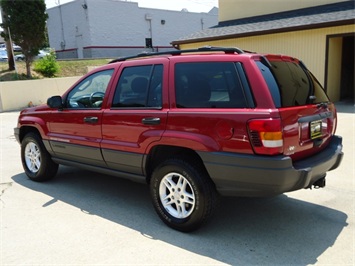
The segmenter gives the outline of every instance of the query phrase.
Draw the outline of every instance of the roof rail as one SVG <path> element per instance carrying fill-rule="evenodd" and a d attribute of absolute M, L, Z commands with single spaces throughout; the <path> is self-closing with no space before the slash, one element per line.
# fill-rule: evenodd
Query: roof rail
<path fill-rule="evenodd" d="M 160 52 L 146 52 L 142 53 L 132 56 L 124 57 L 115 59 L 109 62 L 109 64 L 112 63 L 124 61 L 131 59 L 143 57 L 155 56 L 160 55 L 181 55 L 182 53 L 211 52 L 224 52 L 227 54 L 232 54 L 234 53 L 241 54 L 245 52 L 242 49 L 233 47 L 218 47 L 208 46 L 204 46 L 196 49 L 176 50 Z"/>

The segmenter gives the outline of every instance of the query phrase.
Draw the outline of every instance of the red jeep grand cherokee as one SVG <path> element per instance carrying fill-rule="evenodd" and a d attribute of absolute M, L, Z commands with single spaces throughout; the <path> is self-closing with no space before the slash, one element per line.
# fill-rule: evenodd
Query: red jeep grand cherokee
<path fill-rule="evenodd" d="M 118 59 L 85 75 L 63 95 L 49 98 L 47 104 L 22 110 L 14 133 L 21 146 L 21 156 L 24 169 L 28 177 L 35 181 L 45 181 L 56 175 L 58 164 L 76 166 L 149 184 L 153 204 L 158 215 L 168 226 L 181 231 L 191 231 L 198 228 L 213 212 L 217 205 L 218 195 L 246 196 L 250 197 L 275 195 L 304 188 L 324 187 L 326 172 L 338 167 L 342 159 L 342 138 L 335 135 L 337 116 L 335 108 L 318 82 L 300 60 L 288 56 L 248 53 L 236 48 L 205 47 L 197 49 L 145 54 Z"/>

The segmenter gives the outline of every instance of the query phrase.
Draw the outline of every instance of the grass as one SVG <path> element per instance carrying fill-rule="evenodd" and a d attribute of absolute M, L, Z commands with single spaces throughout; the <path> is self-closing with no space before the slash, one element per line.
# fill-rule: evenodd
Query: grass
<path fill-rule="evenodd" d="M 111 59 L 92 59 L 87 60 L 58 60 L 58 64 L 60 65 L 60 70 L 56 77 L 61 77 L 82 76 L 88 72 L 88 68 L 92 67 L 101 66 L 107 64 Z M 16 62 L 16 67 L 17 71 L 8 71 L 8 62 L 0 62 L 0 81 L 6 81 L 25 80 L 27 79 L 26 75 L 26 71 L 25 62 Z M 31 79 L 40 79 L 44 77 L 37 73 L 33 69 L 33 63 L 31 72 L 33 77 Z"/>

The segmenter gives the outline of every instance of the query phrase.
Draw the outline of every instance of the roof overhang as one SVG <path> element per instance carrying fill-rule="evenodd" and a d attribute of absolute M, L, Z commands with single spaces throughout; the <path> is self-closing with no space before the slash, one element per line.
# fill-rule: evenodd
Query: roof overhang
<path fill-rule="evenodd" d="M 199 31 L 171 42 L 173 46 L 177 47 L 182 44 L 187 44 L 192 43 L 248 37 L 290 32 L 306 30 L 310 30 L 355 24 L 355 11 L 354 0 L 314 7 L 277 13 L 253 17 L 238 19 L 230 21 L 224 21 L 211 28 Z"/>

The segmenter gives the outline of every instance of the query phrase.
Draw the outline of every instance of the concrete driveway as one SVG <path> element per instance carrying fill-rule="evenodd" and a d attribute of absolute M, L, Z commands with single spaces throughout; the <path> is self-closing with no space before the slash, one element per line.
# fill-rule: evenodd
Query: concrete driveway
<path fill-rule="evenodd" d="M 0 167 L 1 179 L 1 206 L 0 265 L 123 265 L 295 265 L 355 265 L 355 163 L 354 159 L 355 139 L 355 114 L 353 105 L 338 105 L 339 120 L 337 133 L 343 136 L 345 157 L 340 168 L 328 174 L 327 185 L 324 189 L 314 190 L 303 190 L 265 199 L 226 198 L 222 199 L 221 205 L 213 220 L 199 231 L 188 234 L 177 232 L 165 226 L 154 212 L 150 199 L 147 186 L 116 178 L 67 167 L 61 167 L 56 178 L 47 183 L 36 183 L 29 180 L 23 172 L 20 159 L 20 148 L 13 136 L 13 129 L 16 125 L 18 112 L 1 113 L 1 163 Z"/>

